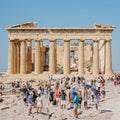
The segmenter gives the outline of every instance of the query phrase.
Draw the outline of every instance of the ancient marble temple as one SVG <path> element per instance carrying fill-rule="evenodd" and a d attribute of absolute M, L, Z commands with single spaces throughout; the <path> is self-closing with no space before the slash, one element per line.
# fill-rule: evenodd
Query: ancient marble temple
<path fill-rule="evenodd" d="M 58 66 L 58 61 L 62 61 L 61 64 L 61 69 L 63 70 L 63 74 L 67 75 L 71 73 L 71 58 L 70 56 L 72 47 L 70 43 L 71 39 L 72 41 L 76 40 L 78 41 L 76 49 L 77 57 L 76 69 L 79 75 L 83 75 L 86 74 L 85 70 L 85 66 L 86 58 L 89 54 L 90 53 L 89 49 L 85 54 L 85 41 L 90 40 L 92 40 L 92 47 L 91 45 L 92 57 L 90 67 L 90 74 L 97 76 L 101 73 L 107 75 L 105 76 L 109 76 L 113 75 L 112 64 L 111 49 L 112 31 L 113 31 L 115 27 L 110 25 L 99 24 L 95 24 L 92 28 L 45 28 L 37 27 L 35 22 L 28 22 L 26 23 L 11 26 L 6 28 L 8 32 L 8 40 L 9 44 L 8 57 L 8 73 L 11 74 L 25 74 L 33 72 L 36 74 L 40 74 L 44 72 L 46 63 L 46 53 L 48 54 L 47 57 L 48 61 L 47 66 L 48 64 L 48 70 L 49 74 L 56 74 Z M 61 47 L 60 46 L 58 50 L 57 40 L 61 40 L 63 41 L 62 54 L 59 54 L 59 51 L 61 51 Z M 49 40 L 49 44 L 46 48 L 43 43 L 44 43 L 45 40 Z M 33 57 L 33 47 L 34 49 L 34 60 Z M 34 47 L 33 44 L 33 40 L 34 42 Z"/>

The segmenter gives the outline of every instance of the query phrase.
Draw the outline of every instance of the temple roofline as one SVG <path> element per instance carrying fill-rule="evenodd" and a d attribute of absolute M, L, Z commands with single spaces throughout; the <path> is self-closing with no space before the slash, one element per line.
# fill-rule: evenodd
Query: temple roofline
<path fill-rule="evenodd" d="M 111 25 L 103 24 L 95 24 L 94 23 L 93 28 L 80 28 L 82 27 L 77 28 L 79 27 L 75 28 L 77 27 L 73 28 L 75 27 L 71 28 L 64 27 L 62 28 L 58 27 L 48 28 L 41 27 L 37 27 L 37 23 L 33 22 L 25 22 L 27 23 L 12 25 L 14 26 L 9 26 L 4 29 L 9 30 L 15 30 L 16 29 L 21 30 L 19 29 L 24 30 L 30 30 L 28 29 L 32 30 L 30 29 L 37 30 L 114 30 L 115 26 Z"/>

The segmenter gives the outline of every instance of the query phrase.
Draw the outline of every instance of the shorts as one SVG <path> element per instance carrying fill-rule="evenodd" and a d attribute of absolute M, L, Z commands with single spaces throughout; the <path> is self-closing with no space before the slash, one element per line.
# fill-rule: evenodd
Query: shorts
<path fill-rule="evenodd" d="M 56 101 L 60 101 L 60 98 L 56 98 Z"/>
<path fill-rule="evenodd" d="M 94 104 L 98 104 L 98 99 L 94 99 Z"/>
<path fill-rule="evenodd" d="M 74 111 L 77 111 L 78 107 L 79 106 L 74 106 Z"/>
<path fill-rule="evenodd" d="M 28 104 L 28 109 L 32 109 L 32 105 L 30 104 Z"/>
<path fill-rule="evenodd" d="M 49 101 L 52 102 L 53 100 L 53 98 L 49 98 Z"/>
<path fill-rule="evenodd" d="M 74 99 L 70 99 L 70 103 L 74 103 Z"/>
<path fill-rule="evenodd" d="M 37 104 L 37 107 L 42 108 L 42 104 Z"/>
<path fill-rule="evenodd" d="M 65 105 L 66 104 L 66 100 L 61 100 L 61 105 Z"/>

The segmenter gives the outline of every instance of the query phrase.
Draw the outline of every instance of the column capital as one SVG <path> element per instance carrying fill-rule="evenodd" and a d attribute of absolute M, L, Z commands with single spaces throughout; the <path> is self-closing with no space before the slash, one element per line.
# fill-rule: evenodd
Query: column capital
<path fill-rule="evenodd" d="M 16 39 L 12 38 L 8 38 L 10 42 L 14 41 Z"/>
<path fill-rule="evenodd" d="M 35 42 L 39 42 L 41 40 L 35 40 Z"/>
<path fill-rule="evenodd" d="M 79 39 L 78 38 L 79 42 L 84 42 L 84 39 Z"/>
<path fill-rule="evenodd" d="M 64 42 L 70 42 L 70 40 L 64 40 Z"/>
<path fill-rule="evenodd" d="M 56 42 L 56 40 L 54 38 L 52 41 L 52 39 L 48 41 L 52 42 Z"/>
<path fill-rule="evenodd" d="M 27 39 L 28 42 L 31 42 L 33 40 L 31 39 Z"/>
<path fill-rule="evenodd" d="M 29 46 L 31 46 L 31 42 L 33 41 L 29 40 L 27 42 L 28 47 Z"/>
<path fill-rule="evenodd" d="M 41 39 L 36 39 L 35 42 L 41 42 L 43 40 Z"/>
<path fill-rule="evenodd" d="M 9 42 L 14 42 L 14 40 L 9 40 Z"/>
<path fill-rule="evenodd" d="M 105 39 L 105 42 L 111 42 L 113 40 L 111 39 Z"/>
<path fill-rule="evenodd" d="M 26 42 L 26 39 L 21 39 L 20 42 Z"/>
<path fill-rule="evenodd" d="M 96 38 L 92 41 L 95 42 L 99 42 L 100 39 L 98 38 Z"/>
<path fill-rule="evenodd" d="M 98 43 L 100 41 L 98 40 L 93 40 L 94 43 Z"/>
<path fill-rule="evenodd" d="M 17 41 L 17 45 L 20 45 L 20 41 Z"/>

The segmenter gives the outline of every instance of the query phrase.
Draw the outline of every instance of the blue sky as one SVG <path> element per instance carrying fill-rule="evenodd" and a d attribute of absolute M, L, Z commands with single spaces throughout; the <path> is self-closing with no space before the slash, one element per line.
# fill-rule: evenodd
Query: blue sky
<path fill-rule="evenodd" d="M 39 27 L 93 27 L 93 24 L 97 23 L 104 24 L 109 24 L 117 26 L 113 33 L 112 42 L 112 56 L 113 70 L 118 71 L 120 71 L 120 20 L 120 0 L 0 0 L 0 70 L 7 70 L 8 52 L 8 43 L 7 32 L 5 29 L 6 26 L 8 26 L 12 25 L 26 22 L 31 21 L 37 22 Z"/>

